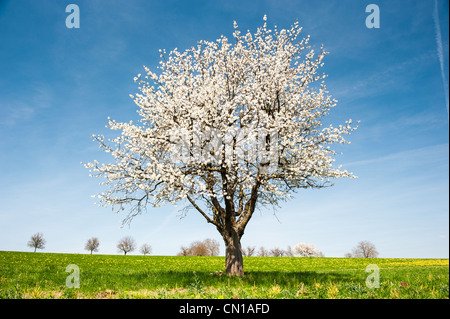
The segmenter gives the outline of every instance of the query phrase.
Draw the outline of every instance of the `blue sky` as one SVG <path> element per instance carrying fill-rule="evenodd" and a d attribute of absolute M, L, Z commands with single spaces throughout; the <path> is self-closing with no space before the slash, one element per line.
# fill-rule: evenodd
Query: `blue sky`
<path fill-rule="evenodd" d="M 137 120 L 136 106 L 128 96 L 139 91 L 132 79 L 147 66 L 154 70 L 159 61 L 158 49 L 186 49 L 202 40 L 215 40 L 223 34 L 231 38 L 235 19 L 242 31 L 255 31 L 267 13 L 269 27 L 287 28 L 298 19 L 305 35 L 310 34 L 312 44 L 319 48 L 322 43 L 330 54 L 324 59 L 327 88 L 339 102 L 326 121 L 339 124 L 350 118 L 361 121 L 359 129 L 350 136 L 351 144 L 340 147 L 337 162 L 360 178 L 350 180 L 336 179 L 335 186 L 327 189 L 302 191 L 275 212 L 270 207 L 255 213 L 242 240 L 243 246 L 286 247 L 301 242 L 312 243 L 328 257 L 341 257 L 362 240 L 369 240 L 376 245 L 381 257 L 449 258 L 449 128 L 448 95 L 449 1 L 354 1 L 309 1 L 136 1 L 74 1 L 0 1 L 0 250 L 33 251 L 25 245 L 32 234 L 42 232 L 47 241 L 46 252 L 87 253 L 83 249 L 88 237 L 97 236 L 100 240 L 100 254 L 117 254 L 116 243 L 122 236 L 132 235 L 139 245 L 149 243 L 157 255 L 175 255 L 182 245 L 207 238 L 221 239 L 217 231 L 193 210 L 180 220 L 179 207 L 150 208 L 146 214 L 136 217 L 129 227 L 121 227 L 122 216 L 94 205 L 93 194 L 103 191 L 97 179 L 88 178 L 89 172 L 79 162 L 110 161 L 91 138 L 92 134 L 112 135 L 105 127 L 108 116 L 118 121 Z M 365 7 L 372 2 L 380 7 L 380 29 L 367 29 Z M 66 5 L 76 3 L 80 9 L 80 29 L 66 29 Z"/>

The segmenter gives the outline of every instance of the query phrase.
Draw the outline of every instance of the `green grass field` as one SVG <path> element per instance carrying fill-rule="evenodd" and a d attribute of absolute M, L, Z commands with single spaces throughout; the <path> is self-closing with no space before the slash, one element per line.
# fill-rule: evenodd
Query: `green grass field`
<path fill-rule="evenodd" d="M 143 256 L 99 255 L 13 252 L 0 251 L 0 298 L 220 298 L 265 298 L 336 298 L 340 299 L 379 298 L 440 298 L 449 298 L 449 259 L 387 259 L 271 257 L 244 257 L 245 278 L 231 277 L 218 273 L 224 270 L 224 257 Z M 80 288 L 66 288 L 66 279 L 70 274 L 64 270 L 70 264 L 78 265 L 80 272 Z M 371 273 L 365 271 L 368 264 L 376 264 L 379 268 L 379 288 L 367 288 L 366 279 Z"/>

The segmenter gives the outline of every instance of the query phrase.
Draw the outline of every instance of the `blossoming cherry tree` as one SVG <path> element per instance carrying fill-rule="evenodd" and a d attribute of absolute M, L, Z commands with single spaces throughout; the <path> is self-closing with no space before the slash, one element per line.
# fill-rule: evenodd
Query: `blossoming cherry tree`
<path fill-rule="evenodd" d="M 120 123 L 109 119 L 109 129 L 121 131 L 121 135 L 108 141 L 101 135 L 95 137 L 103 150 L 111 154 L 114 161 L 104 164 L 95 161 L 86 165 L 94 176 L 103 178 L 107 191 L 98 195 L 101 205 L 111 206 L 118 211 L 127 208 L 126 223 L 150 206 L 156 207 L 168 203 L 183 203 L 193 208 L 218 230 L 224 240 L 226 251 L 226 274 L 244 276 L 243 260 L 240 241 L 256 208 L 276 205 L 300 188 L 318 188 L 331 185 L 331 178 L 354 177 L 351 173 L 332 166 L 336 152 L 329 147 L 337 143 L 348 143 L 343 136 L 354 130 L 349 119 L 344 125 L 323 127 L 322 120 L 337 103 L 327 92 L 323 79 L 325 75 L 317 73 L 326 54 L 322 46 L 317 53 L 309 44 L 309 36 L 299 39 L 301 29 L 297 21 L 289 29 L 269 30 L 264 16 L 264 24 L 253 33 L 241 34 L 235 22 L 232 42 L 224 36 L 213 42 L 201 41 L 195 46 L 181 53 L 176 49 L 167 54 L 162 50 L 159 71 L 155 73 L 145 66 L 145 75 L 139 75 L 134 79 L 139 85 L 139 93 L 132 96 L 139 109 L 140 123 Z"/>

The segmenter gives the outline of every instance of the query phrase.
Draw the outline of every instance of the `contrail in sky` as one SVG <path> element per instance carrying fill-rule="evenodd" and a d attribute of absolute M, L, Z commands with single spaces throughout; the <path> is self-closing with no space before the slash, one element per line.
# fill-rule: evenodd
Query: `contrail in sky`
<path fill-rule="evenodd" d="M 435 34 L 437 46 L 437 51 L 440 64 L 442 82 L 443 82 L 445 97 L 446 101 L 446 105 L 448 116 L 449 114 L 449 97 L 448 84 L 445 76 L 444 65 L 444 57 L 443 50 L 441 33 L 440 26 L 438 11 L 438 4 L 437 0 L 435 0 L 435 5 L 433 15 L 434 25 L 435 23 L 436 34 Z"/>

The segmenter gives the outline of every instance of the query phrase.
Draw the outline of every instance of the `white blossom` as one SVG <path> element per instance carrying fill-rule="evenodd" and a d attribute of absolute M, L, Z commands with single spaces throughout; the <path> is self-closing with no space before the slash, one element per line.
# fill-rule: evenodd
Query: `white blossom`
<path fill-rule="evenodd" d="M 281 200 L 287 199 L 296 189 L 329 186 L 333 178 L 354 177 L 351 172 L 332 167 L 336 153 L 329 147 L 335 144 L 346 144 L 344 137 L 354 130 L 351 119 L 342 125 L 322 127 L 322 120 L 337 103 L 326 90 L 324 81 L 325 75 L 318 72 L 327 53 L 321 48 L 317 52 L 309 46 L 309 35 L 300 40 L 301 29 L 296 21 L 289 29 L 273 30 L 267 29 L 267 17 L 263 16 L 264 24 L 253 33 L 241 34 L 234 21 L 234 40 L 230 41 L 223 35 L 215 41 L 203 41 L 183 52 L 174 49 L 167 56 L 165 50 L 160 50 L 161 59 L 157 73 L 144 66 L 146 76 L 143 80 L 140 73 L 134 79 L 139 85 L 139 93 L 130 96 L 138 107 L 139 123 L 121 123 L 109 119 L 108 128 L 122 132 L 120 136 L 106 142 L 103 136 L 95 136 L 102 150 L 111 154 L 114 162 L 100 165 L 97 161 L 85 165 L 97 177 L 104 178 L 107 191 L 99 195 L 101 205 L 112 206 L 117 212 L 130 203 L 128 219 L 139 213 L 148 205 L 158 206 L 187 199 L 205 204 L 204 215 L 213 224 L 218 214 L 218 205 L 232 205 L 236 213 L 236 222 L 244 228 L 248 220 L 245 209 L 254 210 L 251 201 L 256 187 L 258 205 L 275 205 Z"/>
<path fill-rule="evenodd" d="M 321 254 L 313 244 L 305 243 L 298 243 L 293 247 L 293 251 L 295 255 L 303 257 L 319 257 Z"/>

